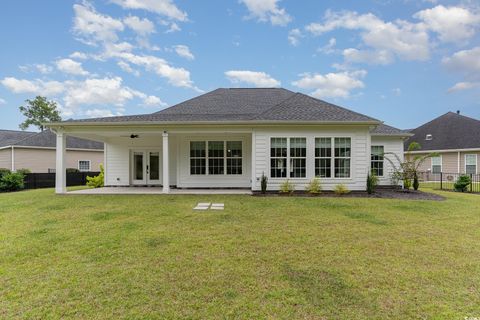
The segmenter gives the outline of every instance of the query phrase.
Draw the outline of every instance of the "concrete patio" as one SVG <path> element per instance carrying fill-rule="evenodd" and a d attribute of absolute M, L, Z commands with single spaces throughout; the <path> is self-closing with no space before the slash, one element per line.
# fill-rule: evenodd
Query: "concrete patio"
<path fill-rule="evenodd" d="M 118 195 L 133 194 L 163 194 L 163 187 L 102 187 L 104 188 L 88 189 L 76 190 L 66 192 L 69 194 L 109 195 L 120 194 Z M 227 194 L 238 195 L 250 195 L 252 190 L 246 189 L 170 189 L 168 194 L 171 195 L 181 194 L 188 195 L 203 195 L 222 194 L 229 195 Z"/>

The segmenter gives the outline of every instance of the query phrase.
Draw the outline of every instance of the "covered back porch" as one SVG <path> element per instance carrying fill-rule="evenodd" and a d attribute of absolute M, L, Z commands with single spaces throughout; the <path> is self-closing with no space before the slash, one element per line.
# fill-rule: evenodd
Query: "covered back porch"
<path fill-rule="evenodd" d="M 209 190 L 219 194 L 222 189 L 232 193 L 237 190 L 242 192 L 249 191 L 252 185 L 252 130 L 216 129 L 206 131 L 191 128 L 182 130 L 170 128 L 118 128 L 101 129 L 101 128 L 57 128 L 56 193 L 66 193 L 65 169 L 65 140 L 67 135 L 98 141 L 104 143 L 104 193 L 186 193 L 190 190 Z"/>

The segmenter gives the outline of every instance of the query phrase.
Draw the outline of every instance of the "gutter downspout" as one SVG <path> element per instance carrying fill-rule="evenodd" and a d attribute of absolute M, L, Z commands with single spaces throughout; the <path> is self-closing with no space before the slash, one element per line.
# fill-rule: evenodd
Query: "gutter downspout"
<path fill-rule="evenodd" d="M 15 158 L 14 147 L 12 144 L 11 149 L 11 171 L 14 172 L 15 170 Z"/>
<path fill-rule="evenodd" d="M 457 158 L 457 171 L 460 175 L 460 164 L 461 156 L 459 151 L 457 154 L 458 155 Z"/>

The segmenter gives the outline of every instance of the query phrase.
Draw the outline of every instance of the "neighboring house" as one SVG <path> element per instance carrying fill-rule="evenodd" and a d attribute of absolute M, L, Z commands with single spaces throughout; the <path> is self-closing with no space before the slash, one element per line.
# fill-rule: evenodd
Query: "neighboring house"
<path fill-rule="evenodd" d="M 74 120 L 47 124 L 57 135 L 57 172 L 63 172 L 67 165 L 62 159 L 65 152 L 65 136 L 72 136 L 105 142 L 105 186 L 162 185 L 164 192 L 168 193 L 171 186 L 179 188 L 247 188 L 260 191 L 262 175 L 268 176 L 268 190 L 278 190 L 281 184 L 288 179 L 295 184 L 297 190 L 302 190 L 312 178 L 319 177 L 324 190 L 331 190 L 338 184 L 344 184 L 351 190 L 365 190 L 367 174 L 372 166 L 378 170 L 381 184 L 390 184 L 391 166 L 380 157 L 385 152 L 396 152 L 403 160 L 403 139 L 410 134 L 385 125 L 378 120 L 303 94 L 279 88 L 234 88 L 230 89 L 218 89 L 152 114 Z M 65 176 L 57 174 L 57 193 L 65 193 Z M 373 148 L 375 155 L 372 160 L 371 153 Z"/>
<path fill-rule="evenodd" d="M 461 115 L 458 113 L 449 112 L 417 128 L 409 131 L 414 135 L 405 141 L 404 147 L 406 152 L 411 142 L 416 142 L 421 145 L 421 149 L 411 153 L 417 155 L 425 155 L 434 152 L 440 155 L 437 157 L 429 158 L 419 167 L 420 171 L 436 173 L 460 173 L 475 174 L 480 172 L 478 165 L 480 150 L 480 121 L 475 119 Z"/>
<path fill-rule="evenodd" d="M 7 130 L 0 130 L 0 168 L 6 168 L 14 171 L 20 169 L 28 169 L 32 172 L 39 173 L 55 172 L 56 164 L 56 135 L 49 130 L 44 131 L 39 133 L 31 132 Z M 99 171 L 99 165 L 104 162 L 103 149 L 103 143 L 72 137 L 68 137 L 66 141 L 66 153 L 65 164 L 66 168 L 75 168 L 81 171 Z"/>

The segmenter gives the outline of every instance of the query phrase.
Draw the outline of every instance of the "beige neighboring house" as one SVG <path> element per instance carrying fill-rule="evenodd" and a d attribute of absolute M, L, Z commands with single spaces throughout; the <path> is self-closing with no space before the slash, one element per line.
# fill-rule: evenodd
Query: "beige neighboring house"
<path fill-rule="evenodd" d="M 420 171 L 435 173 L 458 173 L 475 174 L 480 173 L 479 167 L 480 149 L 480 121 L 469 117 L 463 116 L 457 110 L 457 113 L 449 112 L 415 129 L 410 131 L 413 135 L 405 141 L 404 150 L 406 151 L 411 142 L 416 142 L 421 145 L 421 149 L 411 153 L 415 154 L 426 154 L 434 152 L 440 155 L 437 157 L 429 158 L 420 166 Z"/>
<path fill-rule="evenodd" d="M 20 169 L 28 169 L 34 173 L 42 173 L 55 172 L 56 164 L 56 135 L 48 130 L 39 133 L 31 132 L 7 130 L 0 130 L 0 168 L 6 168 L 14 171 Z M 100 171 L 99 165 L 104 162 L 103 143 L 72 137 L 68 137 L 66 141 L 66 168 L 75 168 L 81 171 Z"/>

